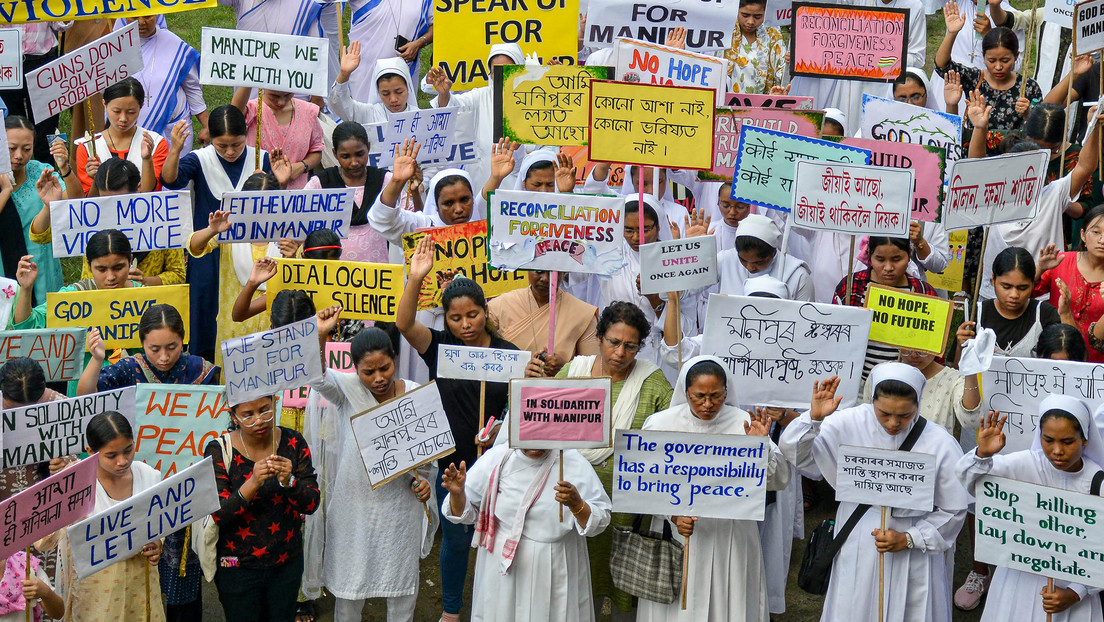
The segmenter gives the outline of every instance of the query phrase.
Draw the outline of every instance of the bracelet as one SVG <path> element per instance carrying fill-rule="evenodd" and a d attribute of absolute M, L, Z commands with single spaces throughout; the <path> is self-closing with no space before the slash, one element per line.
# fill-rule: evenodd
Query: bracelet
<path fill-rule="evenodd" d="M 571 510 L 572 515 L 577 516 L 585 509 L 589 506 L 584 502 L 584 504 L 580 507 L 578 511 L 574 510 Z"/>
<path fill-rule="evenodd" d="M 1104 341 L 1095 336 L 1094 330 L 1098 322 L 1094 322 L 1089 325 L 1087 334 L 1089 347 L 1099 352 L 1104 352 Z"/>
<path fill-rule="evenodd" d="M 246 499 L 242 493 L 240 488 L 235 491 L 235 492 L 238 496 L 243 502 L 248 503 L 248 499 Z"/>
<path fill-rule="evenodd" d="M 68 172 L 61 175 L 63 179 L 68 177 L 68 176 L 72 175 L 73 171 L 71 166 L 70 165 Z"/>
<path fill-rule="evenodd" d="M 964 387 L 964 391 L 980 392 L 978 387 Z"/>

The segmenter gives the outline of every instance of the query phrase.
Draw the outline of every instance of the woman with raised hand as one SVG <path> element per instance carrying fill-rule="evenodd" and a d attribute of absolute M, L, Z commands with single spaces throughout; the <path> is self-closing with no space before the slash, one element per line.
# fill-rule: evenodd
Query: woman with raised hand
<path fill-rule="evenodd" d="M 361 123 L 386 123 L 392 114 L 418 110 L 417 89 L 411 77 L 410 65 L 398 57 L 376 59 L 370 75 L 370 88 L 365 102 L 357 101 L 351 90 L 350 76 L 360 65 L 361 42 L 353 40 L 342 52 L 338 76 L 330 89 L 329 102 L 332 109 L 343 121 Z"/>
<path fill-rule="evenodd" d="M 319 119 L 320 109 L 318 105 L 295 97 L 294 93 L 265 89 L 260 98 L 250 98 L 251 88 L 239 87 L 235 92 L 232 102 L 244 115 L 247 129 L 246 139 L 250 145 L 258 145 L 257 132 L 261 132 L 259 143 L 262 149 L 275 153 L 281 153 L 288 159 L 289 177 L 284 187 L 291 189 L 302 189 L 309 179 L 311 171 L 320 164 L 324 147 L 324 135 Z"/>

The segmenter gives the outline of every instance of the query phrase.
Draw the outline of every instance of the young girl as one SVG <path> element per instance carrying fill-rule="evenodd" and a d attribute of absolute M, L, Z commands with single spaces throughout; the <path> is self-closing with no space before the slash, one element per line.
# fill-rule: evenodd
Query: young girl
<path fill-rule="evenodd" d="M 30 556 L 31 570 L 31 578 L 27 578 L 27 567 L 28 559 L 25 551 L 18 551 L 10 556 L 6 561 L 2 580 L 0 580 L 0 622 L 23 622 L 27 617 L 25 612 L 29 604 L 32 611 L 31 618 L 37 622 L 41 622 L 44 613 L 54 619 L 62 619 L 66 611 L 64 601 L 53 590 L 43 563 L 34 556 Z"/>
<path fill-rule="evenodd" d="M 1032 295 L 1039 296 L 1049 294 L 1051 304 L 1057 306 L 1063 323 L 1073 326 L 1079 330 L 1089 347 L 1088 360 L 1095 363 L 1104 362 L 1104 322 L 1099 321 L 1104 317 L 1104 300 L 1101 296 L 1101 283 L 1104 279 L 1104 204 L 1089 210 L 1084 219 L 1085 226 L 1080 232 L 1081 244 L 1080 251 L 1057 253 L 1054 244 L 1048 245 L 1040 256 L 1040 266 L 1043 271 L 1035 285 Z"/>
<path fill-rule="evenodd" d="M 1084 339 L 1076 328 L 1067 324 L 1058 323 L 1050 326 L 1043 330 L 1036 347 L 1035 354 L 1036 358 L 1055 360 L 1063 360 L 1081 362 L 1086 361 L 1086 349 Z"/>
<path fill-rule="evenodd" d="M 322 128 L 319 119 L 319 107 L 311 102 L 296 98 L 293 93 L 264 89 L 262 98 L 264 105 L 258 113 L 259 98 L 249 98 L 251 88 L 239 86 L 234 95 L 233 104 L 244 113 L 247 130 L 245 139 L 252 145 L 257 144 L 258 122 L 261 130 L 260 146 L 271 152 L 280 152 L 289 159 L 290 174 L 286 189 L 302 189 L 309 178 L 309 173 L 320 163 L 324 145 Z"/>
<path fill-rule="evenodd" d="M 418 110 L 417 91 L 411 77 L 409 65 L 397 57 L 376 60 L 372 70 L 371 87 L 366 103 L 355 100 L 352 93 L 349 78 L 360 65 L 360 41 L 352 41 L 341 56 L 340 71 L 330 91 L 330 104 L 333 111 L 346 122 L 367 123 L 384 123 L 389 120 L 390 114 Z"/>

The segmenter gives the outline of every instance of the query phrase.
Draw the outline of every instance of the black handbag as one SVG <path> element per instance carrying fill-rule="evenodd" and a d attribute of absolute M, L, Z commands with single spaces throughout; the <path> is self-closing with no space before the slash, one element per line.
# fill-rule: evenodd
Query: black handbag
<path fill-rule="evenodd" d="M 613 584 L 620 590 L 637 597 L 665 604 L 673 603 L 680 593 L 682 573 L 683 545 L 674 541 L 669 523 L 664 519 L 662 536 L 653 532 L 642 532 L 643 515 L 636 515 L 632 528 L 614 527 L 613 544 L 610 559 L 610 568 Z"/>

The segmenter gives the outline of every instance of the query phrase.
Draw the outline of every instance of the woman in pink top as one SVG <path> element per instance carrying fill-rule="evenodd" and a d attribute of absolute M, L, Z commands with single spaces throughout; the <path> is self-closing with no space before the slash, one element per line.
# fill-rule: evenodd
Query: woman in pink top
<path fill-rule="evenodd" d="M 294 94 L 270 90 L 264 90 L 262 98 L 264 102 L 261 123 L 261 148 L 268 151 L 280 148 L 292 164 L 292 178 L 286 189 L 303 189 L 310 177 L 310 172 L 320 164 L 324 145 L 323 132 L 319 119 L 320 110 L 317 105 L 295 98 Z M 254 145 L 256 140 L 258 98 L 249 99 L 250 88 L 240 87 L 235 92 L 232 103 L 245 114 L 247 127 L 247 144 Z"/>

